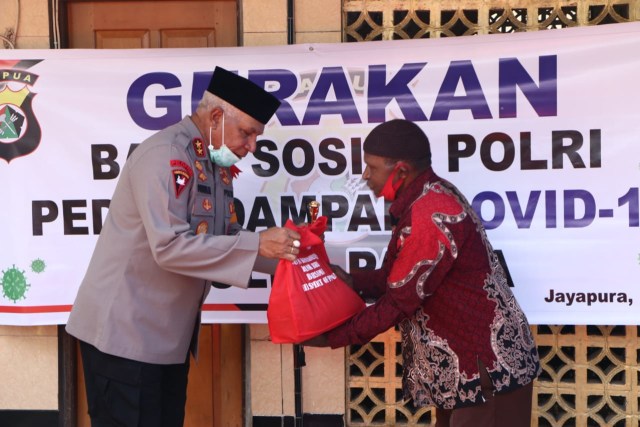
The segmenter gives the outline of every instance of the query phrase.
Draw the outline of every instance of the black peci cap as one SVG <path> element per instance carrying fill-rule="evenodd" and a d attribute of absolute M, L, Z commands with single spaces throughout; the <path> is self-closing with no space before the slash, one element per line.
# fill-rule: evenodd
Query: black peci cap
<path fill-rule="evenodd" d="M 262 123 L 266 124 L 277 110 L 281 103 L 277 98 L 249 80 L 226 70 L 220 67 L 216 67 L 208 87 L 207 91 L 215 95 Z"/>
<path fill-rule="evenodd" d="M 377 125 L 364 140 L 363 147 L 364 152 L 370 154 L 392 159 L 409 160 L 428 159 L 430 162 L 431 154 L 429 140 L 421 128 L 416 124 L 410 121 L 402 119 L 394 119 Z"/>

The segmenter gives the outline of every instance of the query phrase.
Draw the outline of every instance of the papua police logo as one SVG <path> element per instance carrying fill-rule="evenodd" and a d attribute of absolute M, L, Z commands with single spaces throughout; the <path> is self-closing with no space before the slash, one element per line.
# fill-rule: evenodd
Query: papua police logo
<path fill-rule="evenodd" d="M 0 60 L 0 157 L 8 162 L 18 157 L 25 156 L 33 152 L 40 145 L 41 135 L 41 129 L 32 109 L 32 103 L 35 93 L 31 92 L 30 87 L 38 80 L 38 75 L 26 71 L 26 69 L 42 61 L 39 60 Z"/>

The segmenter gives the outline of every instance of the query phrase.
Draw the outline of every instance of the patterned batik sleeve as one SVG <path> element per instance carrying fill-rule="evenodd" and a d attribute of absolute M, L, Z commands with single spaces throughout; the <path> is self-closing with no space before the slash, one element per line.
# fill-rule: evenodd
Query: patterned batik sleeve
<path fill-rule="evenodd" d="M 414 203 L 411 215 L 411 221 L 405 221 L 400 230 L 396 242 L 397 250 L 393 251 L 395 257 L 387 261 L 391 267 L 386 286 L 386 292 L 374 303 L 344 324 L 328 333 L 329 344 L 334 348 L 354 344 L 364 344 L 379 334 L 398 324 L 402 320 L 412 316 L 425 300 L 441 283 L 455 261 L 457 254 L 457 243 L 454 235 L 463 233 L 463 228 L 454 226 L 466 217 L 460 205 L 452 198 L 440 193 L 434 193 L 433 197 L 422 197 Z M 450 227 L 456 227 L 456 231 L 451 231 Z"/>
<path fill-rule="evenodd" d="M 410 286 L 415 294 L 422 300 L 435 292 L 442 282 L 458 255 L 458 248 L 464 239 L 464 228 L 459 225 L 466 217 L 466 213 L 456 199 L 452 197 L 441 187 L 435 185 L 412 206 L 411 215 L 411 223 L 400 230 L 397 242 L 397 257 L 388 279 L 388 287 L 392 290 Z M 414 309 L 413 304 L 408 310 Z"/>

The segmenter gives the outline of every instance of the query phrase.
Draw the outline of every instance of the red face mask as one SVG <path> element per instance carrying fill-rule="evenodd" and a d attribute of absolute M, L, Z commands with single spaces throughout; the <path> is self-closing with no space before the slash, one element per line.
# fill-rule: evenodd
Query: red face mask
<path fill-rule="evenodd" d="M 404 180 L 401 179 L 394 183 L 394 178 L 401 165 L 397 164 L 396 165 L 384 185 L 381 191 L 380 196 L 381 197 L 388 201 L 394 201 L 396 197 L 397 190 L 399 189 L 402 184 Z"/>

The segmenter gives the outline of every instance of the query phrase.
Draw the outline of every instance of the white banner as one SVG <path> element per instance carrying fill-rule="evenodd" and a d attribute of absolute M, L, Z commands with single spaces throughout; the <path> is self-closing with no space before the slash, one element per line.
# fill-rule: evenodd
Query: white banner
<path fill-rule="evenodd" d="M 516 296 L 533 324 L 640 324 L 640 235 L 639 228 L 640 144 L 640 22 L 539 32 L 454 38 L 361 43 L 202 49 L 122 50 L 3 50 L 0 62 L 0 285 L 0 325 L 64 324 L 91 255 L 120 172 L 128 153 L 146 137 L 191 113 L 216 65 L 240 72 L 285 101 L 259 141 L 258 150 L 238 164 L 242 172 L 234 187 L 243 226 L 257 230 L 302 218 L 301 211 L 309 200 L 318 198 L 332 230 L 325 235 L 331 261 L 346 267 L 380 265 L 390 233 L 383 202 L 374 198 L 360 179 L 363 169 L 361 143 L 376 124 L 399 116 L 418 122 L 430 138 L 435 172 L 459 186 L 484 221 L 493 245 L 504 257 Z M 204 307 L 206 322 L 265 323 L 271 277 L 254 273 L 250 289 L 214 288 Z"/>

